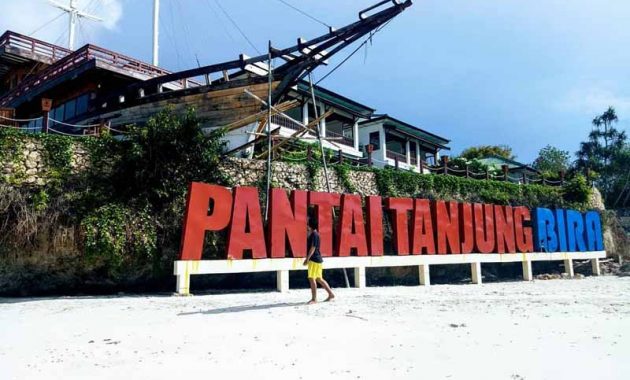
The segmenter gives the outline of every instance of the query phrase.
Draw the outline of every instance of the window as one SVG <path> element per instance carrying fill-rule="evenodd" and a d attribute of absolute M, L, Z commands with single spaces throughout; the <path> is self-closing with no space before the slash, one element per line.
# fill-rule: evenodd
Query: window
<path fill-rule="evenodd" d="M 73 99 L 65 103 L 65 119 L 67 120 L 72 118 L 76 116 L 76 103 L 77 103 L 76 99 Z"/>
<path fill-rule="evenodd" d="M 52 110 L 52 118 L 58 121 L 64 121 L 64 106 L 63 104 L 57 107 Z"/>
<path fill-rule="evenodd" d="M 89 97 L 88 93 L 83 95 L 79 96 L 76 101 L 76 116 L 84 114 L 88 111 L 88 103 Z"/>
<path fill-rule="evenodd" d="M 380 148 L 380 132 L 376 131 L 378 132 L 371 132 L 369 135 L 369 145 L 370 143 L 373 147 L 373 150 L 379 150 Z"/>
<path fill-rule="evenodd" d="M 303 117 L 302 113 L 303 109 L 302 106 L 298 106 L 298 107 L 291 109 L 286 112 L 285 112 L 287 116 L 291 117 L 292 119 L 297 121 L 301 123 L 303 121 Z"/>
<path fill-rule="evenodd" d="M 406 156 L 406 141 L 404 138 L 388 133 L 386 135 L 386 146 L 388 151 L 402 155 Z"/>
<path fill-rule="evenodd" d="M 337 113 L 334 113 L 326 119 L 326 137 L 329 137 L 338 139 L 337 143 L 338 142 L 345 145 L 354 146 L 354 124 L 355 124 L 353 119 Z"/>
<path fill-rule="evenodd" d="M 410 156 L 410 160 L 413 165 L 417 164 L 417 146 L 415 142 L 411 141 L 409 142 Z"/>

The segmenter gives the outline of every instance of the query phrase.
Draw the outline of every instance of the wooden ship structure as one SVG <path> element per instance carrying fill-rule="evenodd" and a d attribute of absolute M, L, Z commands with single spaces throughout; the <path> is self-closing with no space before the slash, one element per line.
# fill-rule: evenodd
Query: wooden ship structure
<path fill-rule="evenodd" d="M 284 115 L 289 110 L 302 106 L 314 88 L 306 80 L 311 72 L 350 45 L 373 34 L 410 6 L 412 1 L 385 0 L 361 11 L 357 21 L 339 29 L 329 28 L 328 32 L 310 40 L 298 39 L 294 46 L 277 50 L 270 42 L 267 54 L 251 57 L 241 54 L 237 60 L 209 65 L 179 72 L 169 72 L 156 66 L 89 44 L 74 51 L 9 31 L 0 37 L 0 106 L 0 121 L 33 132 L 41 131 L 65 134 L 91 134 L 105 126 L 115 133 L 123 133 L 129 124 L 144 124 L 149 118 L 167 107 L 180 114 L 192 107 L 206 128 L 225 128 L 237 142 L 230 145 L 232 153 L 265 137 L 265 129 L 269 134 L 271 117 Z M 319 121 L 328 116 L 323 112 L 307 124 L 297 122 L 294 139 L 316 131 Z M 295 94 L 302 91 L 301 101 Z M 272 68 L 273 61 L 281 63 Z"/>

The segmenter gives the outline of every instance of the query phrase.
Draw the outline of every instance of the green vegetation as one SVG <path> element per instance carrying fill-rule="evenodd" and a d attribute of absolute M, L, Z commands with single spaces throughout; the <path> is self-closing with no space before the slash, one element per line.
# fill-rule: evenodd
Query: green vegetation
<path fill-rule="evenodd" d="M 109 287 L 130 282 L 145 283 L 155 280 L 165 284 L 172 276 L 172 262 L 178 255 L 187 187 L 192 180 L 231 186 L 231 181 L 216 170 L 221 161 L 222 131 L 204 134 L 193 110 L 178 118 L 167 110 L 157 115 L 143 127 L 131 127 L 122 140 L 106 135 L 97 138 L 81 139 L 52 135 L 29 135 L 6 129 L 0 130 L 0 162 L 13 166 L 13 172 L 0 181 L 0 270 L 18 264 L 25 268 L 37 268 L 49 278 L 73 269 L 72 278 L 66 282 L 78 284 L 88 278 Z M 360 185 L 353 180 L 353 171 L 372 171 L 379 191 L 384 196 L 425 198 L 513 205 L 584 208 L 591 189 L 584 177 L 576 176 L 562 188 L 536 185 L 521 185 L 499 181 L 488 181 L 441 175 L 423 175 L 401 170 L 354 167 L 346 163 L 329 165 L 329 172 L 336 174 L 341 186 L 354 193 Z M 293 152 L 283 152 L 281 159 L 288 163 L 305 165 L 310 190 L 316 188 L 316 182 L 321 180 L 321 150 L 314 144 L 309 161 L 306 144 L 299 143 Z M 25 180 L 23 151 L 27 145 L 37 147 L 41 156 L 43 182 L 36 185 Z M 224 251 L 225 234 L 207 234 L 205 258 Z M 487 170 L 474 159 L 452 160 L 452 168 L 468 168 L 480 173 Z M 82 152 L 87 165 L 79 170 L 73 160 L 76 152 Z M 29 286 L 35 291 L 46 282 L 31 281 Z M 328 162 L 334 161 L 335 153 L 325 149 Z M 264 176 L 256 182 L 262 190 L 267 185 Z M 392 232 L 387 219 L 385 225 L 387 237 Z"/>
<path fill-rule="evenodd" d="M 626 133 L 615 128 L 618 118 L 614 107 L 609 107 L 603 114 L 594 118 L 592 122 L 594 128 L 590 133 L 587 140 L 581 143 L 580 149 L 576 154 L 578 158 L 575 164 L 575 169 L 582 172 L 589 170 L 597 186 L 601 190 L 607 206 L 611 208 L 623 208 L 630 207 L 630 162 L 630 146 L 628 142 Z"/>
<path fill-rule="evenodd" d="M 533 161 L 533 168 L 541 172 L 545 177 L 550 178 L 556 177 L 560 171 L 566 172 L 570 166 L 569 156 L 570 158 L 569 151 L 564 151 L 549 145 L 547 145 L 539 151 L 538 157 Z"/>
<path fill-rule="evenodd" d="M 460 157 L 471 160 L 474 159 L 479 159 L 494 155 L 502 157 L 508 159 L 515 159 L 515 156 L 512 151 L 512 148 L 506 145 L 485 145 L 481 146 L 471 147 L 464 150 L 460 155 Z"/>

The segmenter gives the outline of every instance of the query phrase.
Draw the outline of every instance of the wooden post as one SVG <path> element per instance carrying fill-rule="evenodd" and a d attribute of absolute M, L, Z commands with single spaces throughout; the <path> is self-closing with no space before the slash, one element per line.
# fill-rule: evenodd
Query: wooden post
<path fill-rule="evenodd" d="M 41 132 L 44 133 L 48 133 L 49 127 L 49 113 L 52 108 L 52 99 L 44 98 L 41 99 L 42 117 L 42 127 Z"/>
<path fill-rule="evenodd" d="M 485 172 L 485 176 L 486 180 L 489 180 L 490 178 L 489 170 L 486 167 Z"/>
<path fill-rule="evenodd" d="M 508 173 L 509 169 L 508 165 L 505 164 L 501 165 L 501 166 L 503 173 L 504 177 L 504 181 L 508 182 Z"/>
<path fill-rule="evenodd" d="M 559 172 L 560 182 L 561 186 L 563 186 L 565 181 L 565 172 L 564 170 L 560 170 Z"/>
<path fill-rule="evenodd" d="M 430 286 L 430 273 L 429 266 L 428 264 L 424 264 L 419 266 L 419 279 L 420 285 Z"/>
<path fill-rule="evenodd" d="M 366 147 L 367 154 L 368 166 L 371 167 L 373 163 L 372 162 L 372 155 L 374 146 L 372 144 L 368 144 Z"/>
<path fill-rule="evenodd" d="M 424 173 L 423 169 L 424 171 L 424 161 L 421 155 L 419 159 L 419 164 L 420 174 L 423 174 Z"/>
<path fill-rule="evenodd" d="M 449 157 L 448 155 L 444 155 L 443 157 L 442 155 L 443 173 L 444 175 L 448 174 L 448 167 Z"/>
<path fill-rule="evenodd" d="M 469 166 L 467 163 L 465 166 L 465 174 L 466 178 L 470 178 Z"/>
<path fill-rule="evenodd" d="M 343 159 L 343 153 L 341 149 L 339 149 L 338 152 L 338 158 L 339 164 L 343 164 L 344 157 Z"/>
<path fill-rule="evenodd" d="M 523 184 L 527 184 L 527 177 L 525 172 L 523 172 L 522 175 L 522 182 Z"/>
<path fill-rule="evenodd" d="M 398 156 L 395 156 L 395 169 L 398 170 L 399 170 L 399 160 Z"/>
<path fill-rule="evenodd" d="M 307 147 L 307 160 L 309 163 L 312 159 L 312 146 L 309 144 Z"/>

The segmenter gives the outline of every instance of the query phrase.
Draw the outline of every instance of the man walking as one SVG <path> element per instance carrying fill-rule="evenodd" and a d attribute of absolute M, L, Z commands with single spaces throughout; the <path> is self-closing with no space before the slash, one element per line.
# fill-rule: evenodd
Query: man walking
<path fill-rule="evenodd" d="M 325 289 L 328 294 L 328 298 L 324 301 L 327 302 L 332 301 L 335 297 L 328 283 L 323 278 L 323 260 L 320 251 L 320 235 L 319 237 L 317 222 L 314 220 L 310 220 L 308 226 L 307 256 L 303 264 L 308 266 L 308 280 L 310 285 L 312 297 L 308 303 L 309 305 L 317 303 L 317 283 Z"/>

